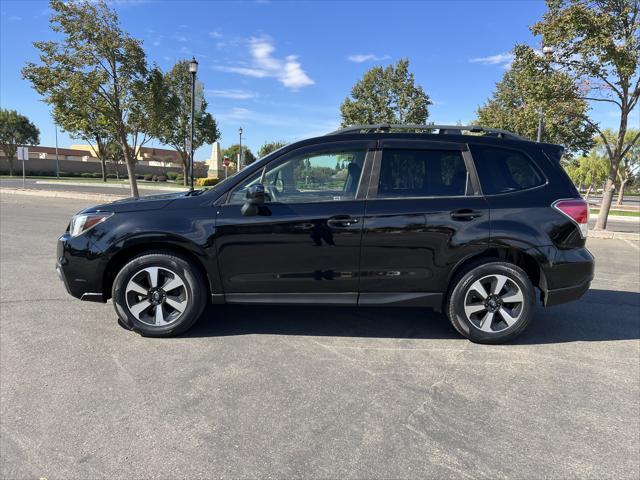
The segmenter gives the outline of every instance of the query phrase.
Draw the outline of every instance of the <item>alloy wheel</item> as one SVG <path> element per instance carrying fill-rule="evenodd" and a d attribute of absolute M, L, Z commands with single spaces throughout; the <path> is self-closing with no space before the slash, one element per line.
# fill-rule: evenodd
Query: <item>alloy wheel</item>
<path fill-rule="evenodd" d="M 475 328 L 487 333 L 495 333 L 503 331 L 516 324 L 523 314 L 525 303 L 525 299 L 521 289 L 514 280 L 504 275 L 494 274 L 483 277 L 476 281 L 469 287 L 465 296 L 464 310 L 468 320 Z"/>
<path fill-rule="evenodd" d="M 130 312 L 138 321 L 154 327 L 163 327 L 177 322 L 187 307 L 189 302 L 185 281 L 175 272 L 167 268 L 151 266 L 141 269 L 130 278 L 125 290 L 125 295 L 127 306 Z"/>

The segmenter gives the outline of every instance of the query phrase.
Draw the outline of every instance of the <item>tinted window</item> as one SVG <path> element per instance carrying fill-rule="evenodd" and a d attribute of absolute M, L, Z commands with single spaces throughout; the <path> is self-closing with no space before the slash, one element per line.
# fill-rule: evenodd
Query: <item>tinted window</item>
<path fill-rule="evenodd" d="M 354 200 L 362 172 L 366 150 L 327 151 L 294 156 L 282 162 L 277 161 L 268 166 L 262 179 L 262 171 L 246 180 L 232 192 L 229 203 L 239 204 L 245 201 L 247 189 L 253 184 L 263 181 L 268 197 L 268 201 L 286 203 L 303 203 Z"/>
<path fill-rule="evenodd" d="M 542 185 L 545 181 L 538 169 L 528 157 L 521 153 L 514 150 L 475 145 L 470 147 L 484 194 L 495 194 L 504 193 L 526 189 Z"/>
<path fill-rule="evenodd" d="M 468 177 L 466 167 L 461 152 L 445 150 L 403 150 L 385 149 L 383 152 L 378 190 L 378 198 L 446 196 L 464 196 L 467 190 Z"/>

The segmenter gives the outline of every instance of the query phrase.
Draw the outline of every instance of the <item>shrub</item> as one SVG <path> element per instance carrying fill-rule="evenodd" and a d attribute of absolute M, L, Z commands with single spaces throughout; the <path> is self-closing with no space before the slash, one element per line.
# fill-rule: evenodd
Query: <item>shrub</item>
<path fill-rule="evenodd" d="M 102 174 L 100 173 L 93 173 L 92 176 L 92 178 L 102 178 Z"/>
<path fill-rule="evenodd" d="M 107 177 L 109 179 L 115 179 L 117 178 L 116 174 L 107 174 L 106 178 Z"/>
<path fill-rule="evenodd" d="M 201 187 L 209 186 L 213 186 L 217 184 L 220 180 L 217 178 L 198 178 L 196 181 L 196 186 Z"/>
<path fill-rule="evenodd" d="M 168 172 L 166 175 L 169 180 L 176 180 L 176 178 L 180 175 L 176 172 Z"/>
<path fill-rule="evenodd" d="M 93 178 L 93 173 L 85 172 L 81 174 L 81 177 L 84 178 Z"/>
<path fill-rule="evenodd" d="M 136 173 L 135 178 L 140 180 L 144 180 L 144 177 L 146 177 L 142 174 L 137 174 Z M 126 176 L 125 174 L 125 178 L 129 178 Z"/>
<path fill-rule="evenodd" d="M 167 181 L 167 177 L 163 175 L 159 175 L 157 178 L 157 181 L 160 182 L 165 182 Z"/>
<path fill-rule="evenodd" d="M 153 179 L 153 175 L 151 174 L 145 174 L 144 177 L 143 177 L 145 181 L 152 181 Z"/>

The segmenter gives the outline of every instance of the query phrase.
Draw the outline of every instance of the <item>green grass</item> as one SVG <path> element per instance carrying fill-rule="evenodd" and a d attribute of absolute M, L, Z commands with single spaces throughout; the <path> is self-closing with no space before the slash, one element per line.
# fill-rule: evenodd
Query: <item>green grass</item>
<path fill-rule="evenodd" d="M 610 210 L 608 215 L 621 216 L 640 217 L 640 211 L 632 211 L 614 210 Z M 599 212 L 599 209 L 590 209 L 590 213 L 592 214 L 596 214 L 596 216 Z"/>

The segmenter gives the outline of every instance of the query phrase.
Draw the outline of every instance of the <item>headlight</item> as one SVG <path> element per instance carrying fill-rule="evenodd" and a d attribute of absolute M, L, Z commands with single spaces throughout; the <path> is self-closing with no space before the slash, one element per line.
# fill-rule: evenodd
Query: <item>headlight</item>
<path fill-rule="evenodd" d="M 113 212 L 96 212 L 98 213 L 77 214 L 72 217 L 69 230 L 72 237 L 75 237 L 84 233 L 113 215 Z"/>

